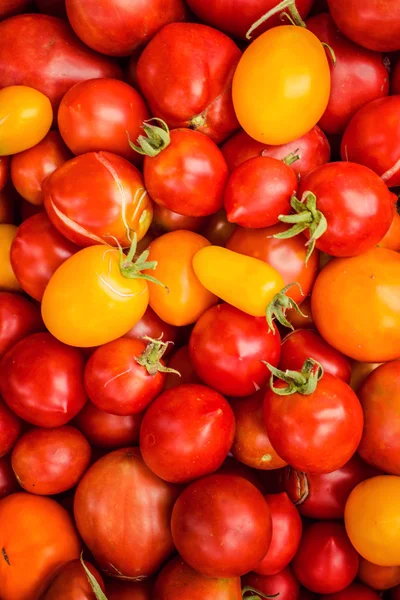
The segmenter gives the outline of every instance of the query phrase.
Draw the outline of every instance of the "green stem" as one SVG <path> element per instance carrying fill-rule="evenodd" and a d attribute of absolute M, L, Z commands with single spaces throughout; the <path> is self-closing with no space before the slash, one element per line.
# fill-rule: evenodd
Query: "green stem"
<path fill-rule="evenodd" d="M 140 135 L 137 139 L 138 146 L 136 145 L 130 140 L 129 133 L 127 132 L 129 144 L 132 149 L 141 154 L 150 157 L 155 157 L 170 144 L 170 135 L 168 125 L 162 119 L 154 117 L 154 118 L 148 120 L 143 123 L 142 127 L 146 135 Z M 161 126 L 154 125 L 150 124 L 151 121 L 155 121 L 159 122 Z"/>
<path fill-rule="evenodd" d="M 298 286 L 301 295 L 304 295 L 300 285 L 297 281 L 286 286 L 278 293 L 277 293 L 269 304 L 266 310 L 266 319 L 269 326 L 269 330 L 275 334 L 275 328 L 272 321 L 275 319 L 283 326 L 293 330 L 294 328 L 292 324 L 286 319 L 286 312 L 291 309 L 293 309 L 301 316 L 305 318 L 308 317 L 301 310 L 297 302 L 290 297 L 286 295 L 287 291 L 294 286 Z"/>
<path fill-rule="evenodd" d="M 149 375 L 154 376 L 157 372 L 170 373 L 174 373 L 180 377 L 181 375 L 179 371 L 165 366 L 160 361 L 168 347 L 172 342 L 162 342 L 162 333 L 160 339 L 154 339 L 147 336 L 140 338 L 149 342 L 144 351 L 139 357 L 136 357 L 136 362 L 147 370 Z"/>
<path fill-rule="evenodd" d="M 86 565 L 83 559 L 83 551 L 80 556 L 80 560 L 83 567 L 88 580 L 90 584 L 94 594 L 95 594 L 96 600 L 107 600 L 106 596 L 102 590 L 97 580 L 89 570 Z"/>
<path fill-rule="evenodd" d="M 306 27 L 306 26 L 300 15 L 296 6 L 295 0 L 282 0 L 279 4 L 266 13 L 252 25 L 246 34 L 246 39 L 251 39 L 252 33 L 260 26 L 273 16 L 284 11 L 288 9 L 291 17 L 291 21 L 297 25 L 302 27 Z"/>
<path fill-rule="evenodd" d="M 322 46 L 327 49 L 329 53 L 332 60 L 333 65 L 335 68 L 337 61 L 335 52 L 331 46 L 324 42 L 321 42 Z"/>
<path fill-rule="evenodd" d="M 164 287 L 169 292 L 168 288 L 158 280 L 150 275 L 141 272 L 144 270 L 155 270 L 157 266 L 157 261 L 147 261 L 150 252 L 148 249 L 144 250 L 140 256 L 134 261 L 137 245 L 137 236 L 135 232 L 133 235 L 131 246 L 127 255 L 124 254 L 122 247 L 118 244 L 119 256 L 120 254 L 119 266 L 121 274 L 128 279 L 143 279 Z"/>
<path fill-rule="evenodd" d="M 270 599 L 277 598 L 279 595 L 279 593 L 272 595 L 268 595 L 256 589 L 249 586 L 247 586 L 242 589 L 242 596 L 244 600 L 261 600 L 261 598 L 269 600 Z M 252 595 L 246 597 L 244 596 L 249 593 Z"/>
<path fill-rule="evenodd" d="M 315 392 L 318 383 L 324 373 L 322 365 L 312 358 L 308 358 L 304 363 L 301 371 L 295 371 L 289 370 L 283 371 L 278 369 L 265 361 L 262 361 L 268 368 L 271 372 L 270 385 L 271 390 L 278 395 L 283 396 L 287 396 L 296 393 L 303 395 L 309 395 Z M 274 378 L 275 377 L 287 383 L 287 387 L 274 387 Z"/>
<path fill-rule="evenodd" d="M 282 160 L 285 164 L 289 166 L 295 162 L 299 160 L 300 160 L 301 156 L 298 154 L 299 150 L 300 149 L 296 149 L 295 151 L 290 153 L 285 157 Z"/>

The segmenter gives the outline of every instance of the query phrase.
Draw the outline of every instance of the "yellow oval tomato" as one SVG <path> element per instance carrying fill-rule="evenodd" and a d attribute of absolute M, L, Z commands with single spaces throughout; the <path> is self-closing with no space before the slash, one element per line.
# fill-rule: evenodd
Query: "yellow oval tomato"
<path fill-rule="evenodd" d="M 353 546 L 362 557 L 376 565 L 385 566 L 395 566 L 400 564 L 400 477 L 388 475 L 382 475 L 365 480 L 354 488 L 347 501 L 345 509 L 345 524 L 347 533 Z"/>
<path fill-rule="evenodd" d="M 195 275 L 192 265 L 193 257 L 200 249 L 210 245 L 209 241 L 199 234 L 185 230 L 178 230 L 163 235 L 151 242 L 149 260 L 157 262 L 157 268 L 152 274 L 166 285 L 168 289 L 149 282 L 150 299 L 149 303 L 151 307 L 163 321 L 171 325 L 180 326 L 194 323 L 208 308 L 217 303 L 218 298 L 203 287 Z"/>
<path fill-rule="evenodd" d="M 194 272 L 204 287 L 226 302 L 248 314 L 259 317 L 265 315 L 267 306 L 276 294 L 281 291 L 284 286 L 283 278 L 275 269 L 264 262 L 255 258 L 245 255 L 217 246 L 209 246 L 202 249 L 194 255 L 193 264 Z"/>
<path fill-rule="evenodd" d="M 21 291 L 21 287 L 15 275 L 11 265 L 10 256 L 10 249 L 18 228 L 17 226 L 9 224 L 0 224 L 0 291 Z"/>
<path fill-rule="evenodd" d="M 42 314 L 45 325 L 51 334 L 64 343 L 80 347 L 90 347 L 104 344 L 124 335 L 141 319 L 148 305 L 149 294 L 147 280 L 126 278 L 120 270 L 118 249 L 97 245 L 83 249 L 72 256 L 57 269 L 46 288 L 42 301 Z"/>
<path fill-rule="evenodd" d="M 330 68 L 324 47 L 315 35 L 305 28 L 290 25 L 272 28 L 261 35 L 246 49 L 237 67 L 233 81 L 233 103 L 238 120 L 245 131 L 255 140 L 272 145 L 281 145 L 301 137 L 314 127 L 322 116 L 328 103 L 330 92 Z"/>
<path fill-rule="evenodd" d="M 28 149 L 39 143 L 46 135 L 50 129 L 53 119 L 53 113 L 51 103 L 45 95 L 33 88 L 22 86 L 10 86 L 0 90 L 0 156 L 11 155 Z"/>

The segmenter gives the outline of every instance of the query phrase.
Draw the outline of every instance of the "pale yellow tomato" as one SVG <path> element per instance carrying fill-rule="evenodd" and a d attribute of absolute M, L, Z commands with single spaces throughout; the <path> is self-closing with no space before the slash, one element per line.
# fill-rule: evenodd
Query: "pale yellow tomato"
<path fill-rule="evenodd" d="M 17 280 L 11 265 L 10 256 L 10 249 L 18 228 L 14 225 L 6 224 L 0 224 L 0 291 L 21 291 L 21 286 Z"/>

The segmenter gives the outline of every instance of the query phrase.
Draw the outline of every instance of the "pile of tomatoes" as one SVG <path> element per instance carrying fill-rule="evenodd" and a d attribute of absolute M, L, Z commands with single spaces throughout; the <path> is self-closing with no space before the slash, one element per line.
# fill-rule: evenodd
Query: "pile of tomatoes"
<path fill-rule="evenodd" d="M 400 172 L 400 0 L 0 0 L 0 600 L 363 600 L 400 600 L 400 218 L 397 207 Z"/>

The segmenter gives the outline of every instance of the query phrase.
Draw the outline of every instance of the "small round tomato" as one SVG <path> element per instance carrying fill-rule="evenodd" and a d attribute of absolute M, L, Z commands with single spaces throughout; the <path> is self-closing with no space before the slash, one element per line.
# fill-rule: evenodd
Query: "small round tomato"
<path fill-rule="evenodd" d="M 40 142 L 47 134 L 51 126 L 53 118 L 53 113 L 50 101 L 45 95 L 33 88 L 19 85 L 14 85 L 0 89 L 0 156 L 15 154 L 31 148 Z"/>
<path fill-rule="evenodd" d="M 183 384 L 192 383 L 201 383 L 201 382 L 194 368 L 190 355 L 189 346 L 185 345 L 176 350 L 168 362 L 168 367 L 176 372 L 167 373 L 164 388 L 166 390 Z"/>
<path fill-rule="evenodd" d="M 0 292 L 0 359 L 16 343 L 28 335 L 42 331 L 44 327 L 39 308 L 33 303 L 21 295 L 7 292 Z"/>
<path fill-rule="evenodd" d="M 364 362 L 352 361 L 352 371 L 350 385 L 357 394 L 361 386 L 370 374 L 383 363 L 368 363 Z"/>
<path fill-rule="evenodd" d="M 232 456 L 228 455 L 226 459 L 223 464 L 216 472 L 218 474 L 232 475 L 239 476 L 245 479 L 253 485 L 263 494 L 270 490 L 266 488 L 265 482 L 263 480 L 261 471 L 258 471 L 243 464 L 234 459 Z"/>
<path fill-rule="evenodd" d="M 12 292 L 21 291 L 21 287 L 15 275 L 11 265 L 10 252 L 11 246 L 16 236 L 18 229 L 15 225 L 4 224 L 0 224 L 0 291 L 7 291 Z"/>
<path fill-rule="evenodd" d="M 290 568 L 288 566 L 280 572 L 274 575 L 264 575 L 253 573 L 246 574 L 243 579 L 244 591 L 248 587 L 252 590 L 260 591 L 263 595 L 262 597 L 276 597 L 280 600 L 298 600 L 299 596 L 299 584 Z M 256 597 L 259 595 L 255 592 Z"/>
<path fill-rule="evenodd" d="M 0 500 L 21 489 L 18 483 L 13 470 L 11 464 L 10 456 L 0 457 Z"/>
<path fill-rule="evenodd" d="M 16 414 L 10 410 L 8 406 L 0 399 L 0 458 L 9 453 L 14 446 L 22 431 L 22 422 Z"/>
<path fill-rule="evenodd" d="M 75 600 L 80 596 L 82 600 L 91 600 L 96 597 L 91 584 L 80 560 L 76 559 L 66 564 L 58 571 L 50 586 L 41 600 L 58 600 L 62 598 L 65 600 Z M 85 561 L 85 566 L 97 582 L 103 593 L 105 589 L 104 583 L 100 574 L 91 564 Z"/>
<path fill-rule="evenodd" d="M 394 587 L 400 584 L 400 566 L 387 567 L 376 565 L 361 557 L 360 556 L 358 578 L 360 581 L 374 589 L 381 590 L 386 590 Z"/>
<path fill-rule="evenodd" d="M 7 182 L 8 178 L 9 168 L 9 157 L 5 156 L 1 157 L 0 158 L 0 191 L 2 190 Z"/>
<path fill-rule="evenodd" d="M 206 225 L 201 232 L 209 241 L 212 245 L 221 246 L 225 246 L 231 236 L 236 229 L 236 225 L 227 220 L 226 212 L 223 209 L 206 219 Z"/>
<path fill-rule="evenodd" d="M 155 204 L 153 218 L 150 231 L 157 237 L 160 235 L 173 231 L 181 230 L 200 231 L 207 221 L 205 217 L 195 217 L 179 214 L 159 204 Z"/>
<path fill-rule="evenodd" d="M 396 203 L 395 208 L 393 220 L 391 225 L 385 236 L 381 240 L 378 245 L 380 247 L 396 251 L 400 251 L 400 215 L 397 210 L 397 197 L 394 193 L 394 198 Z"/>
<path fill-rule="evenodd" d="M 315 329 L 315 324 L 313 318 L 311 307 L 311 296 L 308 296 L 302 301 L 301 312 L 300 314 L 295 308 L 290 308 L 286 313 L 286 317 L 288 321 L 292 326 L 295 330 L 302 329 L 307 329 L 311 328 Z M 297 286 L 288 291 L 288 296 L 293 289 L 296 290 Z"/>
<path fill-rule="evenodd" d="M 131 329 L 125 336 L 134 339 L 140 339 L 146 336 L 155 339 L 159 339 L 169 344 L 165 349 L 164 356 L 168 355 L 172 349 L 178 333 L 177 328 L 162 321 L 154 311 L 148 306 L 143 316 Z"/>
<path fill-rule="evenodd" d="M 380 600 L 381 596 L 379 594 L 368 587 L 358 583 L 354 583 L 340 592 L 333 594 L 324 595 L 320 597 L 320 600 Z"/>
<path fill-rule="evenodd" d="M 132 445 L 139 441 L 139 434 L 142 414 L 122 416 L 108 413 L 100 409 L 92 402 L 88 401 L 76 417 L 74 421 L 75 426 L 82 432 L 92 446 L 99 448 L 106 448 L 110 450 L 121 448 Z"/>

